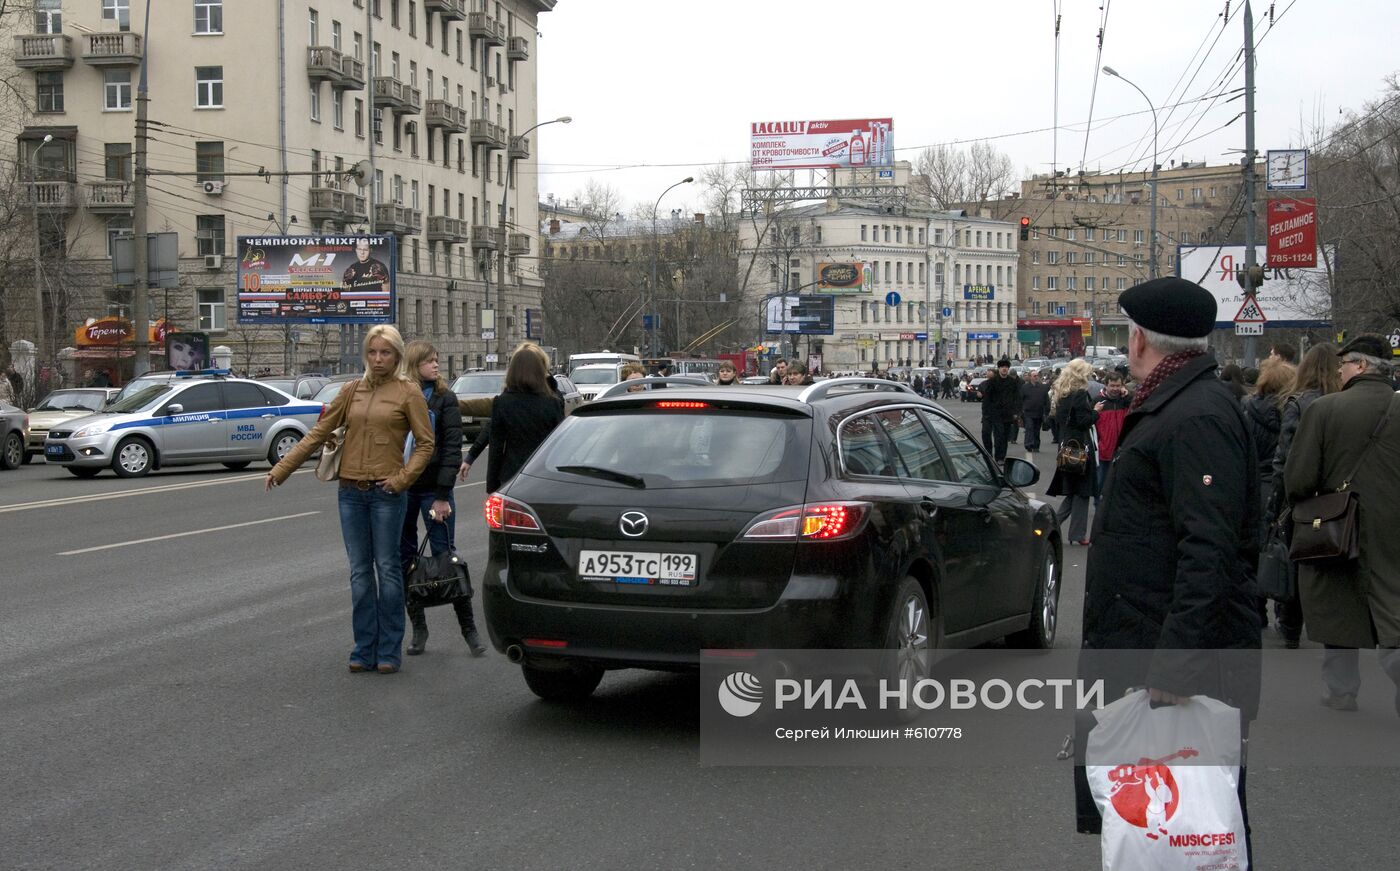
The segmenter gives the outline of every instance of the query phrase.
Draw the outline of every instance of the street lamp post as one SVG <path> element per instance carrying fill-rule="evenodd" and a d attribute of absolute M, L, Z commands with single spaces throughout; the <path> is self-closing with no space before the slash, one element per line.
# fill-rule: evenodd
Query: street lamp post
<path fill-rule="evenodd" d="M 1131 86 L 1140 93 L 1148 104 L 1152 114 L 1154 127 L 1153 132 L 1153 151 L 1152 170 L 1150 183 L 1151 195 L 1150 220 L 1150 246 L 1149 279 L 1157 278 L 1158 261 L 1158 249 L 1157 226 L 1158 204 L 1157 188 L 1158 176 L 1158 120 L 1157 111 L 1151 100 L 1142 89 L 1109 66 L 1105 66 L 1101 68 L 1106 75 L 1118 78 Z"/>
<path fill-rule="evenodd" d="M 498 275 L 495 311 L 498 319 L 504 309 L 505 260 L 508 250 L 507 210 L 505 198 L 507 194 L 503 194 L 499 209 L 498 249 L 497 258 Z M 496 330 L 496 366 L 503 366 L 505 361 L 505 333 L 498 320 Z M 523 140 L 525 135 L 540 127 L 555 123 L 571 124 L 572 116 L 561 117 L 537 123 L 524 131 L 517 138 Z M 507 159 L 507 168 L 506 191 L 514 190 L 514 159 Z"/>
<path fill-rule="evenodd" d="M 52 134 L 46 134 L 32 153 L 30 160 L 30 203 L 32 211 L 32 229 L 34 236 L 34 307 L 36 328 L 34 338 L 35 349 L 34 358 L 35 364 L 34 373 L 26 379 L 26 390 L 31 391 L 35 399 L 39 398 L 37 391 L 37 377 L 43 366 L 43 358 L 46 342 L 42 285 L 42 247 L 40 235 L 40 201 L 38 191 L 39 156 L 42 148 L 53 140 Z"/>
<path fill-rule="evenodd" d="M 666 194 L 676 187 L 695 181 L 691 175 L 667 187 L 657 199 L 653 206 L 652 215 L 653 242 L 651 256 L 650 280 L 647 297 L 647 317 L 646 335 L 648 356 L 657 356 L 656 339 L 656 322 L 657 318 L 655 308 L 659 239 L 657 223 L 657 213 L 660 202 Z"/>

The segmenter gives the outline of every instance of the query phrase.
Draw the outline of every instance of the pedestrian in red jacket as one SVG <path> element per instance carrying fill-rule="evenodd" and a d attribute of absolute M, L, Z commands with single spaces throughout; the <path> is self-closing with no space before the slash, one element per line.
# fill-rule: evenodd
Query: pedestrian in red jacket
<path fill-rule="evenodd" d="M 1133 397 L 1126 387 L 1121 373 L 1113 372 L 1106 376 L 1104 390 L 1094 408 L 1099 414 L 1095 427 L 1095 433 L 1098 444 L 1098 460 L 1094 493 L 1094 502 L 1096 509 L 1101 501 L 1104 483 L 1116 453 L 1123 424 Z"/>

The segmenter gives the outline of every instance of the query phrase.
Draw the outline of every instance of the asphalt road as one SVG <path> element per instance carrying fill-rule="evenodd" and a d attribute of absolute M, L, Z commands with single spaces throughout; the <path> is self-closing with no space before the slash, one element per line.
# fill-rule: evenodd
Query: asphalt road
<path fill-rule="evenodd" d="M 1051 759 L 1033 768 L 741 768 L 698 765 L 697 682 L 689 677 L 612 672 L 588 704 L 565 709 L 537 701 L 502 655 L 470 659 L 447 609 L 430 612 L 430 648 L 395 677 L 349 675 L 349 595 L 333 490 L 303 471 L 273 493 L 263 493 L 260 465 L 240 473 L 202 467 L 123 482 L 107 474 L 87 482 L 40 463 L 0 475 L 0 787 L 0 868 L 622 868 L 809 867 L 813 868 L 1086 869 L 1098 867 L 1098 840 L 1074 834 L 1069 765 Z M 1250 771 L 1250 802 L 1259 868 L 1393 868 L 1400 844 L 1393 818 L 1400 782 L 1389 769 L 1256 769 Z M 485 564 L 480 467 L 458 491 L 458 546 L 478 573 Z M 1059 646 L 1078 646 L 1084 549 L 1068 551 Z M 950 405 L 976 429 L 977 406 Z M 1390 705 L 1380 691 L 1362 697 L 1363 708 Z"/>

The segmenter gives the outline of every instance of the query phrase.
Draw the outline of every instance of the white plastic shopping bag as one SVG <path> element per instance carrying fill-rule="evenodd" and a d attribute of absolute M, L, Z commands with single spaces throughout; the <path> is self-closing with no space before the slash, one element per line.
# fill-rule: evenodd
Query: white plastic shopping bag
<path fill-rule="evenodd" d="M 1104 871 L 1242 871 L 1248 868 L 1243 819 L 1237 793 L 1241 749 L 1240 710 L 1204 696 L 1195 696 L 1184 704 L 1151 708 L 1146 690 L 1135 691 L 1094 714 L 1098 724 L 1088 733 L 1086 772 L 1092 794 L 1102 816 L 1102 861 Z"/>

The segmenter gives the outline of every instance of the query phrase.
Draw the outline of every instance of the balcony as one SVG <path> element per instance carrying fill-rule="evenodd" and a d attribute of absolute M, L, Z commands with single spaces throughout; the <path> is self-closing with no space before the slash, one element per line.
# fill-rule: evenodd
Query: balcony
<path fill-rule="evenodd" d="M 527 40 L 523 37 L 518 36 L 509 38 L 507 52 L 507 56 L 511 61 L 522 60 L 528 60 L 529 56 L 529 48 Z"/>
<path fill-rule="evenodd" d="M 23 185 L 21 203 L 26 210 L 36 208 L 42 213 L 63 213 L 72 212 L 78 204 L 75 183 L 68 181 L 42 181 Z"/>
<path fill-rule="evenodd" d="M 506 43 L 504 26 L 488 17 L 485 12 L 471 12 L 468 17 L 468 29 L 470 40 L 483 39 L 488 46 L 500 46 Z"/>
<path fill-rule="evenodd" d="M 427 13 L 437 11 L 444 21 L 462 21 L 466 16 L 465 0 L 424 0 L 424 6 Z"/>
<path fill-rule="evenodd" d="M 529 255 L 531 247 L 531 239 L 529 234 L 525 233 L 509 233 L 508 253 L 512 255 Z"/>
<path fill-rule="evenodd" d="M 16 36 L 14 52 L 15 63 L 19 68 L 40 71 L 57 71 L 71 68 L 75 61 L 73 53 L 71 36 L 60 34 L 33 34 Z"/>
<path fill-rule="evenodd" d="M 101 67 L 135 66 L 140 63 L 142 52 L 142 35 L 131 32 L 116 32 L 114 33 L 91 33 L 85 35 L 86 44 L 82 59 L 90 65 Z"/>
<path fill-rule="evenodd" d="M 528 137 L 518 136 L 512 136 L 510 140 L 508 152 L 509 159 L 513 160 L 522 159 L 528 159 L 530 155 L 530 143 Z"/>
<path fill-rule="evenodd" d="M 472 225 L 471 230 L 471 246 L 473 250 L 488 250 L 493 251 L 498 250 L 501 244 L 501 236 L 503 232 L 498 228 L 487 225 Z"/>
<path fill-rule="evenodd" d="M 110 215 L 121 215 L 132 214 L 134 207 L 134 187 L 132 183 L 123 179 L 88 183 L 87 210 L 95 214 Z"/>
<path fill-rule="evenodd" d="M 506 132 L 503 128 L 484 119 L 472 119 L 470 123 L 470 142 L 473 146 L 478 145 L 486 145 L 488 150 L 505 148 Z"/>
<path fill-rule="evenodd" d="M 428 216 L 427 231 L 427 238 L 429 242 L 445 242 L 451 244 L 466 242 L 468 238 L 468 224 L 464 220 L 452 218 L 444 215 Z"/>
<path fill-rule="evenodd" d="M 363 88 L 365 84 L 364 62 L 329 47 L 308 47 L 307 63 L 308 75 L 313 82 L 328 81 L 336 90 L 358 90 Z"/>
<path fill-rule="evenodd" d="M 318 224 L 327 220 L 339 225 L 368 222 L 367 198 L 350 192 L 328 187 L 312 187 L 310 191 L 310 200 L 309 211 L 312 222 Z"/>
<path fill-rule="evenodd" d="M 429 99 L 425 105 L 425 124 L 429 129 L 440 128 L 449 133 L 466 133 L 468 129 L 468 118 L 466 110 L 452 104 L 446 100 Z"/>
<path fill-rule="evenodd" d="M 417 114 L 421 112 L 422 102 L 420 90 L 389 76 L 376 76 L 373 80 L 374 105 L 379 108 L 386 108 L 396 115 Z"/>
<path fill-rule="evenodd" d="M 375 226 L 376 232 L 390 232 L 400 235 L 416 235 L 422 231 L 422 210 L 409 208 L 398 204 L 375 204 Z"/>

